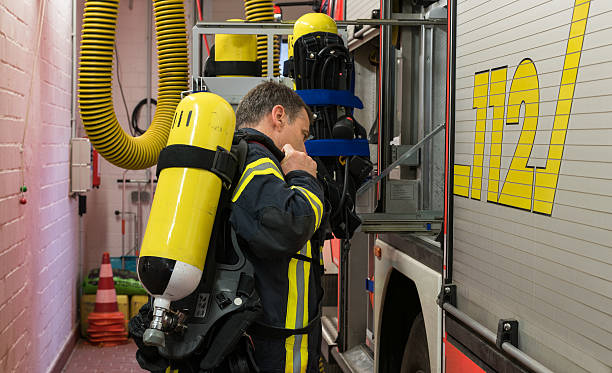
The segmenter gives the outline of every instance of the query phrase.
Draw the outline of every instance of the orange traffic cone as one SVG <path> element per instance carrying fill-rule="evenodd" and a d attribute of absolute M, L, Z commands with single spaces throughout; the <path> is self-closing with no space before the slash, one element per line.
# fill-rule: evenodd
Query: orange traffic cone
<path fill-rule="evenodd" d="M 107 346 L 111 346 L 123 343 L 127 340 L 127 331 L 125 330 L 124 315 L 118 309 L 117 301 L 110 261 L 109 253 L 105 252 L 102 258 L 102 262 L 99 273 L 99 280 L 94 311 L 89 314 L 88 319 L 88 327 L 87 331 L 89 341 L 96 344 L 101 344 Z"/>

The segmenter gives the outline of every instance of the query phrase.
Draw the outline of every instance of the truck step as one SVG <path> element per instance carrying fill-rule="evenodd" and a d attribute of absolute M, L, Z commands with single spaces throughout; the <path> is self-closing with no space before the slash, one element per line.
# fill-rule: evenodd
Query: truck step
<path fill-rule="evenodd" d="M 366 345 L 358 345 L 341 354 L 335 346 L 332 350 L 331 354 L 343 373 L 374 373 L 374 361 L 372 352 Z"/>

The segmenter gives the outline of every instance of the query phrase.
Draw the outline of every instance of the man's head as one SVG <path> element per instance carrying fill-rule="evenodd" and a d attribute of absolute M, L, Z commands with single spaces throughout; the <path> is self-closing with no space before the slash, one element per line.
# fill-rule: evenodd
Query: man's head
<path fill-rule="evenodd" d="M 283 85 L 271 82 L 265 82 L 255 87 L 244 96 L 239 105 L 236 114 L 236 123 L 238 128 L 250 127 L 256 129 L 271 138 L 279 150 L 286 144 L 292 145 L 296 150 L 305 151 L 304 142 L 309 135 L 309 130 L 312 119 L 312 114 L 309 108 L 293 90 Z"/>

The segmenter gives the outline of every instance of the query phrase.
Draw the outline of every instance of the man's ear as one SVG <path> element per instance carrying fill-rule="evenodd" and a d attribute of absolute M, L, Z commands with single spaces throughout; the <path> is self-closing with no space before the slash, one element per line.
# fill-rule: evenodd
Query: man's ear
<path fill-rule="evenodd" d="M 286 121 L 286 117 L 284 107 L 281 105 L 275 105 L 272 110 L 271 115 L 272 113 L 272 122 L 275 129 L 280 129 L 286 125 L 287 125 Z"/>

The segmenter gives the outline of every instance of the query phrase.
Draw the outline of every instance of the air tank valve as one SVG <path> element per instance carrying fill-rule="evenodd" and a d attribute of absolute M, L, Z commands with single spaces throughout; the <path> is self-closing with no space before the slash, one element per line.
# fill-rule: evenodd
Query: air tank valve
<path fill-rule="evenodd" d="M 153 318 L 150 325 L 150 328 L 145 331 L 143 335 L 143 342 L 147 345 L 165 347 L 165 334 L 172 332 L 183 334 L 187 327 L 185 324 L 187 317 L 186 313 L 179 311 L 174 311 L 170 309 L 170 302 L 161 298 L 157 298 L 154 302 Z"/>

